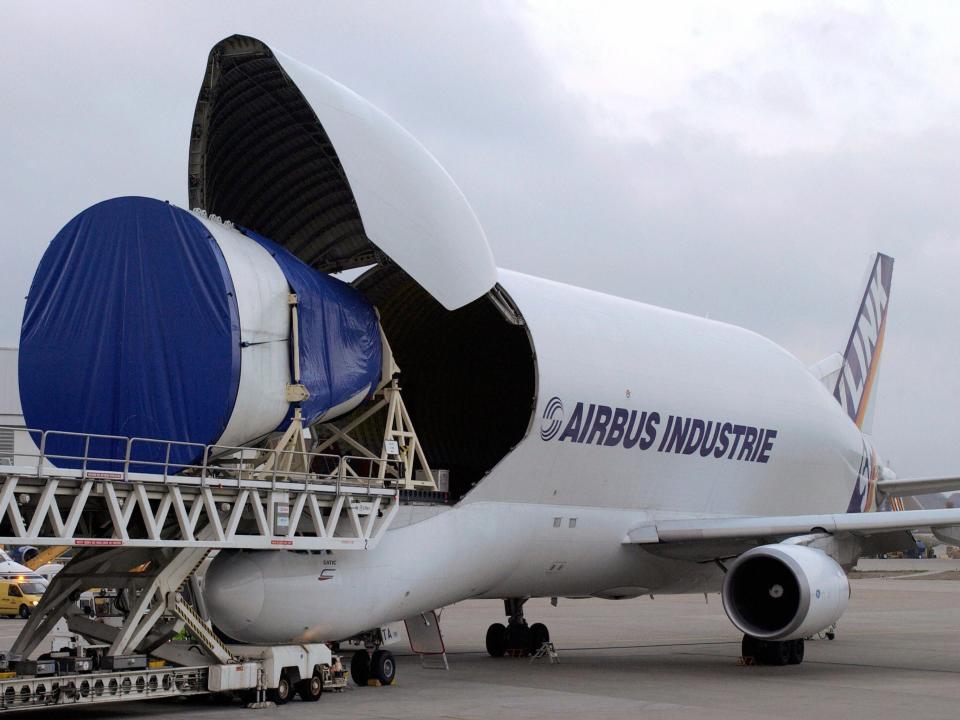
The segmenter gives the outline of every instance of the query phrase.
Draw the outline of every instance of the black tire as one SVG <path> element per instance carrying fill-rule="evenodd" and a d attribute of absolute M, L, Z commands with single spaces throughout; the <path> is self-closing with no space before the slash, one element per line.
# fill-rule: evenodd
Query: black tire
<path fill-rule="evenodd" d="M 744 658 L 748 658 L 758 664 L 762 661 L 759 655 L 759 643 L 755 637 L 744 634 L 741 645 L 741 656 Z"/>
<path fill-rule="evenodd" d="M 773 666 L 784 666 L 790 663 L 792 641 L 762 641 L 761 650 L 761 654 L 763 658 L 762 664 Z"/>
<path fill-rule="evenodd" d="M 379 650 L 373 653 L 370 664 L 370 671 L 373 678 L 379 681 L 382 686 L 386 686 L 390 685 L 394 682 L 396 675 L 396 662 L 391 652 L 384 650 Z"/>
<path fill-rule="evenodd" d="M 355 652 L 351 660 L 350 667 L 350 675 L 356 685 L 362 687 L 366 686 L 370 677 L 370 654 L 364 649 Z"/>
<path fill-rule="evenodd" d="M 787 642 L 789 646 L 789 657 L 788 664 L 793 665 L 797 665 L 803 662 L 805 651 L 805 643 L 803 638 Z"/>
<path fill-rule="evenodd" d="M 527 652 L 529 647 L 529 630 L 528 625 L 516 623 L 508 626 L 506 632 L 506 650 Z"/>
<path fill-rule="evenodd" d="M 320 700 L 323 690 L 322 678 L 319 672 L 315 672 L 310 678 L 303 680 L 297 683 L 296 690 L 302 701 L 313 702 Z"/>
<path fill-rule="evenodd" d="M 506 627 L 500 623 L 494 623 L 488 627 L 486 635 L 486 647 L 487 651 L 491 657 L 501 657 L 505 654 L 507 639 L 506 637 L 507 631 Z"/>
<path fill-rule="evenodd" d="M 549 630 L 545 624 L 541 623 L 536 623 L 529 627 L 528 636 L 528 649 L 530 654 L 535 654 L 545 642 L 550 642 L 550 637 Z"/>
<path fill-rule="evenodd" d="M 19 608 L 18 614 L 20 618 L 25 619 L 29 618 L 30 614 L 30 610 L 25 604 L 21 604 Z"/>
<path fill-rule="evenodd" d="M 278 705 L 286 704 L 293 697 L 293 690 L 288 673 L 286 670 L 281 672 L 277 687 L 268 691 L 267 695 L 268 699 Z"/>

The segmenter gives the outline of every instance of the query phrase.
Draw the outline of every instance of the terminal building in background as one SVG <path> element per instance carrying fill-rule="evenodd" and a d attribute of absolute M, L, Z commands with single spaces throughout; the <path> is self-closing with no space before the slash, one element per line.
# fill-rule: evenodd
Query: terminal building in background
<path fill-rule="evenodd" d="M 18 350 L 14 348 L 0 348 L 0 464 L 12 464 L 16 448 L 14 443 L 25 443 L 29 442 L 25 433 L 17 433 L 10 428 L 24 428 L 24 421 L 20 402 L 17 376 L 18 358 Z"/>

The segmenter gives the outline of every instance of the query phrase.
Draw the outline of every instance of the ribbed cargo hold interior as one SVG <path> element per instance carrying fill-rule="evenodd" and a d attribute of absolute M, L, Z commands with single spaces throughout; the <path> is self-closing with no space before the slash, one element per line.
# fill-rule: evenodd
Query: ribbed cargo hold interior
<path fill-rule="evenodd" d="M 402 394 L 432 468 L 450 469 L 450 500 L 458 500 L 503 458 L 527 434 L 535 402 L 535 358 L 526 326 L 509 323 L 487 296 L 457 310 L 449 312 L 397 267 L 380 267 L 362 277 L 356 284 L 379 309 L 382 325 L 401 370 Z M 380 425 L 369 423 L 366 440 L 376 446 Z"/>
<path fill-rule="evenodd" d="M 232 38 L 227 50 L 219 55 L 208 70 L 209 87 L 205 87 L 206 97 L 201 95 L 191 146 L 190 206 L 201 208 L 272 238 L 319 271 L 334 272 L 372 261 L 372 249 L 342 165 L 328 137 L 300 90 L 291 82 L 267 47 L 248 38 Z"/>

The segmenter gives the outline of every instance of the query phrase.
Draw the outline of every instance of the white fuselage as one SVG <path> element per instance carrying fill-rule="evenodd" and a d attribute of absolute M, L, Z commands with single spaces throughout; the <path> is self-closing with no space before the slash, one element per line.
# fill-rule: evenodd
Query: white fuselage
<path fill-rule="evenodd" d="M 664 517 L 809 514 L 846 511 L 858 482 L 865 446 L 861 432 L 822 385 L 793 355 L 765 338 L 741 328 L 504 270 L 498 278 L 521 312 L 532 337 L 537 363 L 537 405 L 525 438 L 452 509 L 408 508 L 374 550 L 313 555 L 280 552 L 220 555 L 207 574 L 206 595 L 213 621 L 229 635 L 243 642 L 317 641 L 338 639 L 470 597 L 590 596 L 625 597 L 646 593 L 681 593 L 719 590 L 721 574 L 714 565 L 661 558 L 623 541 L 629 530 Z M 669 441 L 673 426 L 688 431 Z"/>

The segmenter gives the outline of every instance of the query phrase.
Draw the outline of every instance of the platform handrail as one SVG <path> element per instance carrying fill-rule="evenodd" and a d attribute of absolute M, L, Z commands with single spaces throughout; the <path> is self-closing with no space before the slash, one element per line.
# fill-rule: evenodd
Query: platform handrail
<path fill-rule="evenodd" d="M 239 488 L 244 480 L 268 481 L 274 491 L 280 482 L 308 485 L 326 482 L 336 487 L 336 495 L 342 495 L 345 487 L 365 487 L 368 495 L 372 488 L 391 488 L 402 474 L 402 462 L 397 459 L 383 459 L 351 455 L 249 446 L 233 446 L 141 437 L 5 426 L 0 429 L 27 436 L 33 447 L 14 447 L 14 465 L 24 465 L 16 459 L 22 458 L 30 460 L 27 466 L 35 470 L 38 478 L 43 478 L 62 464 L 80 470 L 82 477 L 99 477 L 99 473 L 116 473 L 116 479 L 125 482 L 142 482 L 142 473 L 156 474 L 165 485 L 174 477 L 199 477 L 201 488 L 208 486 L 213 479 L 218 486 L 230 483 Z M 81 446 L 82 452 L 50 452 L 51 441 L 74 438 Z M 108 456 L 97 447 L 102 443 L 123 443 L 122 457 Z M 145 446 L 158 446 L 162 459 L 138 456 Z M 197 458 L 199 462 L 179 462 L 171 457 L 175 451 Z M 369 463 L 366 473 L 356 472 L 359 463 Z M 378 473 L 381 465 L 386 465 L 386 472 Z"/>

